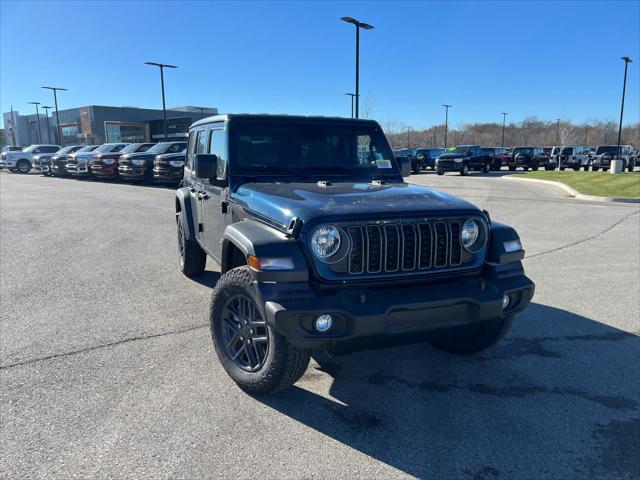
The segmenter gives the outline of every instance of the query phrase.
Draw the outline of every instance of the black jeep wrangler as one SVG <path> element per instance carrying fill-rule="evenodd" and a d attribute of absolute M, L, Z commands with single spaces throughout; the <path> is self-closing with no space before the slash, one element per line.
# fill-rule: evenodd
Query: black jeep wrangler
<path fill-rule="evenodd" d="M 516 147 L 512 150 L 508 164 L 509 171 L 515 171 L 518 167 L 522 167 L 525 171 L 529 169 L 537 171 L 541 165 L 546 167 L 548 159 L 542 147 Z"/>
<path fill-rule="evenodd" d="M 489 215 L 468 202 L 442 192 L 403 182 L 411 167 L 407 156 L 396 160 L 379 125 L 371 120 L 246 114 L 213 116 L 194 123 L 190 130 L 182 188 L 177 190 L 175 201 L 180 268 L 189 277 L 203 273 L 208 254 L 220 265 L 221 276 L 213 291 L 209 315 L 213 343 L 221 364 L 240 388 L 253 393 L 270 393 L 293 385 L 306 370 L 312 351 L 324 350 L 336 354 L 393 344 L 426 341 L 445 351 L 469 355 L 486 349 L 505 335 L 516 313 L 524 309 L 532 299 L 535 285 L 525 276 L 521 262 L 524 252 L 515 229 L 490 220 Z"/>

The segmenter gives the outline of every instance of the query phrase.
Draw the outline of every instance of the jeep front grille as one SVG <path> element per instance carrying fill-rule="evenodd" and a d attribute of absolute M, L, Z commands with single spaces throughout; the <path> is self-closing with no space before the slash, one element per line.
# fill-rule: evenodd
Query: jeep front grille
<path fill-rule="evenodd" d="M 377 224 L 351 225 L 344 228 L 350 239 L 350 249 L 347 255 L 348 261 L 348 273 L 352 275 L 403 272 L 415 272 L 461 266 L 463 253 L 460 241 L 461 222 L 457 220 L 436 220 L 420 222 L 397 222 Z"/>

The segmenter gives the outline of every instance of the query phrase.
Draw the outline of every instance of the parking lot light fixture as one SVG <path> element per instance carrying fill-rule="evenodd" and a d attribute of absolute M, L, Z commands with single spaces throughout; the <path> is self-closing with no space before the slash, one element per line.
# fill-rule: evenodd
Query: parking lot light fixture
<path fill-rule="evenodd" d="M 445 107 L 445 125 L 444 144 L 444 149 L 446 150 L 447 149 L 447 145 L 448 125 L 448 110 L 453 106 L 451 105 L 444 104 L 441 106 Z"/>
<path fill-rule="evenodd" d="M 48 114 L 48 110 L 53 109 L 53 107 L 49 106 L 42 106 L 43 110 L 45 110 L 45 120 L 46 124 L 47 138 L 49 143 L 52 143 L 50 132 L 50 128 L 48 118 L 49 118 Z"/>
<path fill-rule="evenodd" d="M 366 30 L 370 30 L 374 28 L 374 26 L 357 20 L 351 17 L 341 17 L 342 21 L 353 24 L 355 26 L 356 34 L 356 74 L 355 97 L 355 118 L 359 118 L 359 52 L 359 32 L 361 27 Z"/>
<path fill-rule="evenodd" d="M 57 136 L 57 140 L 60 145 L 63 145 L 63 141 L 61 133 L 61 128 L 59 118 L 57 99 L 57 91 L 67 91 L 67 89 L 59 87 L 44 86 L 41 88 L 52 90 L 54 94 L 54 102 L 56 117 Z"/>
<path fill-rule="evenodd" d="M 616 158 L 619 159 L 620 155 L 621 134 L 623 119 L 624 105 L 626 89 L 626 85 L 628 64 L 632 62 L 631 57 L 625 56 L 620 58 L 625 62 L 624 73 L 623 87 L 621 104 L 621 108 L 618 134 L 616 154 Z M 611 169 L 612 171 L 615 169 Z"/>
<path fill-rule="evenodd" d="M 505 127 L 506 121 L 506 117 L 508 114 L 508 112 L 502 112 L 503 117 L 502 134 L 502 140 L 501 147 L 504 147 Z"/>
<path fill-rule="evenodd" d="M 354 118 L 354 98 L 356 95 L 357 94 L 353 93 L 348 92 L 344 94 L 351 97 L 351 118 Z"/>
<path fill-rule="evenodd" d="M 163 74 L 164 68 L 171 68 L 175 69 L 179 67 L 174 65 L 158 63 L 154 62 L 145 62 L 146 65 L 154 66 L 159 67 L 160 71 L 161 81 L 162 101 L 163 107 L 163 115 L 164 133 L 164 137 L 165 141 L 168 141 L 167 125 L 166 112 L 165 95 L 164 82 L 164 76 Z"/>
<path fill-rule="evenodd" d="M 39 114 L 38 105 L 40 105 L 40 102 L 38 102 L 32 101 L 27 103 L 35 105 L 37 121 L 38 131 L 38 142 L 42 144 L 42 136 L 41 131 Z"/>

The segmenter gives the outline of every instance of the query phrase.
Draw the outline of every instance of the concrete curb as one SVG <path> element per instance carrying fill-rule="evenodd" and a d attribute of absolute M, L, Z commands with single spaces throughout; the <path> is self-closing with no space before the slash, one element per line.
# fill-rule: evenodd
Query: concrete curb
<path fill-rule="evenodd" d="M 630 203 L 635 204 L 640 203 L 640 199 L 633 198 L 613 197 L 605 197 L 588 195 L 582 194 L 568 185 L 561 182 L 540 179 L 526 178 L 522 177 L 519 175 L 508 175 L 501 178 L 520 181 L 533 182 L 550 185 L 562 189 L 570 197 L 581 200 L 596 201 L 616 203 Z"/>

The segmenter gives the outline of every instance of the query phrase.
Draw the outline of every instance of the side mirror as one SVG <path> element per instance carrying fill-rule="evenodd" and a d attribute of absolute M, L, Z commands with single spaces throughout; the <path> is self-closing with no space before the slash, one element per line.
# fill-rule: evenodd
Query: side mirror
<path fill-rule="evenodd" d="M 195 173 L 198 178 L 216 179 L 218 156 L 211 154 L 195 154 Z"/>
<path fill-rule="evenodd" d="M 401 156 L 397 158 L 399 163 L 401 175 L 404 177 L 409 177 L 411 173 L 411 161 L 409 157 L 407 156 Z"/>

